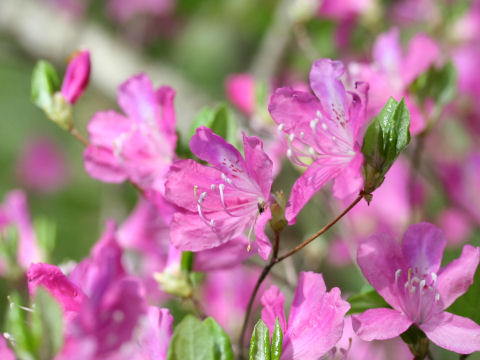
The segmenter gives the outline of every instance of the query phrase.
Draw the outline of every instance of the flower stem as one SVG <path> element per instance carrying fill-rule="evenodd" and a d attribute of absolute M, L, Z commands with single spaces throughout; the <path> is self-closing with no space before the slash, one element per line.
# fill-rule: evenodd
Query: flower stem
<path fill-rule="evenodd" d="M 275 232 L 272 255 L 269 261 L 265 266 L 256 283 L 249 300 L 238 344 L 239 350 L 239 358 L 243 360 L 245 334 L 255 298 L 261 285 L 269 273 L 273 266 L 289 257 L 299 251 L 318 237 L 326 232 L 333 226 L 354 207 L 363 199 L 366 193 L 362 191 L 352 203 L 340 214 L 333 220 L 318 231 L 312 236 L 296 247 L 282 256 L 278 257 L 279 243 L 279 233 Z"/>

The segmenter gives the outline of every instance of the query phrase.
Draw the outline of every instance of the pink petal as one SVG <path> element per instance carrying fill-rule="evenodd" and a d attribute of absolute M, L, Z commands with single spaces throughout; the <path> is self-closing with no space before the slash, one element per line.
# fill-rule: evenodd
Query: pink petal
<path fill-rule="evenodd" d="M 256 182 L 260 187 L 261 192 L 265 198 L 266 202 L 270 196 L 270 192 L 273 179 L 272 169 L 273 165 L 272 161 L 264 151 L 262 140 L 255 136 L 248 137 L 243 133 L 245 160 L 248 176 Z"/>
<path fill-rule="evenodd" d="M 401 72 L 404 83 L 407 85 L 414 81 L 417 77 L 427 70 L 438 58 L 440 54 L 440 48 L 434 40 L 425 34 L 416 34 L 411 40 L 401 67 Z"/>
<path fill-rule="evenodd" d="M 61 92 L 63 96 L 70 104 L 74 104 L 83 93 L 85 89 L 88 85 L 90 73 L 90 55 L 89 51 L 82 51 L 77 53 L 69 64 L 62 84 Z"/>
<path fill-rule="evenodd" d="M 84 157 L 84 166 L 87 173 L 92 177 L 105 182 L 114 183 L 120 183 L 126 180 L 127 176 L 117 157 L 113 154 L 111 150 L 107 148 L 90 145 L 85 150 L 83 155 Z"/>
<path fill-rule="evenodd" d="M 176 147 L 177 138 L 176 127 L 176 117 L 174 105 L 175 91 L 171 87 L 165 86 L 161 86 L 156 92 L 156 103 L 160 106 L 161 116 L 157 123 L 159 129 L 162 135 L 166 137 L 170 145 L 170 148 L 174 151 Z"/>
<path fill-rule="evenodd" d="M 258 216 L 255 226 L 255 233 L 259 256 L 266 261 L 271 253 L 272 246 L 268 237 L 265 233 L 265 227 L 269 221 L 272 217 L 271 213 L 270 208 L 266 208 L 263 213 Z"/>
<path fill-rule="evenodd" d="M 350 96 L 349 107 L 349 122 L 353 137 L 356 141 L 358 139 L 363 127 L 367 122 L 368 118 L 367 117 L 368 92 L 370 88 L 369 83 L 365 82 L 355 82 L 355 91 L 347 92 Z M 358 142 L 361 144 L 362 140 Z"/>
<path fill-rule="evenodd" d="M 373 58 L 376 63 L 380 65 L 383 71 L 394 75 L 399 74 L 402 57 L 402 52 L 400 44 L 399 33 L 398 28 L 393 28 L 387 32 L 380 35 L 375 42 L 373 50 Z"/>
<path fill-rule="evenodd" d="M 315 61 L 312 66 L 310 73 L 310 84 L 315 94 L 318 98 L 321 104 L 323 111 L 327 113 L 330 119 L 347 119 L 348 113 L 346 92 L 342 82 L 338 79 L 344 74 L 344 67 L 342 62 L 338 61 L 333 61 L 329 59 L 321 59 Z"/>
<path fill-rule="evenodd" d="M 440 267 L 444 249 L 446 245 L 446 240 L 442 231 L 434 225 L 429 223 L 419 223 L 410 226 L 405 233 L 402 242 L 402 252 L 405 259 L 408 263 L 408 267 L 412 268 L 417 274 L 429 274 L 438 271 Z"/>
<path fill-rule="evenodd" d="M 16 360 L 16 358 L 14 352 L 9 348 L 6 340 L 4 336 L 2 335 L 0 335 L 0 358 L 3 360 Z"/>
<path fill-rule="evenodd" d="M 362 167 L 364 158 L 361 152 L 358 152 L 348 164 L 338 175 L 335 179 L 333 188 L 335 197 L 340 199 L 344 199 L 349 196 L 353 194 L 358 194 L 363 187 L 364 181 L 362 171 Z"/>
<path fill-rule="evenodd" d="M 287 328 L 285 316 L 284 305 L 285 298 L 281 291 L 275 286 L 271 286 L 268 290 L 266 290 L 262 296 L 261 301 L 263 308 L 261 313 L 261 317 L 269 329 L 271 336 L 274 330 L 276 319 L 278 318 L 281 329 L 284 334 Z"/>
<path fill-rule="evenodd" d="M 401 250 L 400 246 L 394 238 L 389 235 L 383 234 L 378 234 L 370 237 L 360 243 L 357 252 L 357 262 L 363 274 L 368 281 L 392 307 L 399 308 L 400 299 L 398 297 L 395 284 L 395 272 L 400 269 L 405 272 L 406 267 Z"/>
<path fill-rule="evenodd" d="M 90 141 L 93 145 L 102 146 L 114 152 L 115 150 L 115 146 L 121 145 L 121 135 L 130 131 L 134 123 L 133 121 L 120 114 L 115 111 L 109 110 L 111 111 L 104 111 L 95 113 L 88 123 L 87 128 Z"/>
<path fill-rule="evenodd" d="M 256 253 L 255 243 L 252 244 L 252 249 L 248 252 L 248 239 L 244 236 L 239 236 L 241 237 L 234 238 L 227 242 L 217 247 L 195 253 L 194 268 L 195 271 L 206 272 L 234 267 L 243 262 Z"/>
<path fill-rule="evenodd" d="M 220 136 L 214 133 L 211 129 L 204 127 L 200 127 L 192 137 L 190 141 L 190 146 L 191 150 L 196 156 L 212 165 L 233 180 L 234 182 L 240 180 L 240 183 L 246 179 L 237 179 L 240 178 L 244 178 L 247 172 L 246 165 L 242 156 L 238 150 L 232 145 L 228 143 Z"/>
<path fill-rule="evenodd" d="M 133 76 L 119 86 L 117 97 L 119 105 L 132 122 L 144 122 L 150 124 L 157 124 L 159 117 L 159 109 L 151 80 L 144 74 L 140 74 Z"/>
<path fill-rule="evenodd" d="M 444 308 L 448 307 L 460 296 L 465 293 L 473 282 L 475 273 L 479 264 L 480 252 L 480 248 L 469 245 L 465 245 L 459 258 L 453 261 L 446 266 L 442 268 L 438 274 L 437 289 L 440 294 L 440 298 Z"/>
<path fill-rule="evenodd" d="M 69 280 L 58 267 L 48 264 L 39 263 L 37 264 L 32 264 L 28 270 L 27 273 L 29 292 L 33 295 L 36 291 L 38 287 L 42 286 L 46 288 L 51 295 L 61 304 L 65 311 L 79 311 L 86 297 L 82 290 Z"/>
<path fill-rule="evenodd" d="M 268 108 L 273 120 L 278 124 L 284 124 L 284 129 L 287 133 L 300 124 L 305 123 L 309 124 L 311 120 L 316 117 L 316 113 L 320 108 L 320 104 L 317 98 L 309 93 L 301 91 L 296 91 L 289 87 L 284 87 L 276 90 L 272 96 L 271 96 Z"/>
<path fill-rule="evenodd" d="M 454 352 L 462 354 L 468 354 L 476 351 L 480 351 L 480 326 L 470 319 L 452 314 L 447 312 L 443 312 L 434 317 L 428 322 L 419 326 L 421 328 L 432 342 L 441 347 Z"/>
<path fill-rule="evenodd" d="M 292 188 L 288 207 L 287 205 L 285 217 L 290 225 L 294 224 L 297 216 L 313 195 L 317 192 L 330 180 L 339 174 L 345 166 L 344 159 L 339 159 L 335 158 L 327 159 L 319 158 L 309 167 L 301 177 L 297 179 Z"/>
<path fill-rule="evenodd" d="M 138 339 L 139 348 L 138 353 L 142 355 L 144 360 L 162 360 L 166 359 L 171 336 L 172 336 L 172 326 L 174 320 L 168 309 L 163 309 L 153 306 L 149 306 L 147 314 L 144 323 L 139 332 Z"/>
<path fill-rule="evenodd" d="M 362 314 L 352 316 L 352 322 L 353 328 L 356 333 L 361 339 L 366 341 L 391 339 L 398 336 L 409 328 L 412 323 L 413 322 L 399 312 L 393 309 L 381 308 L 377 308 L 375 309 L 370 309 Z"/>
<path fill-rule="evenodd" d="M 299 277 L 298 284 L 294 297 L 289 318 L 287 331 L 284 337 L 284 344 L 282 354 L 282 359 L 312 360 L 316 360 L 322 356 L 336 344 L 340 339 L 342 335 L 344 324 L 344 317 L 350 306 L 346 301 L 342 300 L 339 288 L 333 288 L 330 292 L 326 292 L 326 288 L 322 275 L 311 272 L 302 272 Z"/>

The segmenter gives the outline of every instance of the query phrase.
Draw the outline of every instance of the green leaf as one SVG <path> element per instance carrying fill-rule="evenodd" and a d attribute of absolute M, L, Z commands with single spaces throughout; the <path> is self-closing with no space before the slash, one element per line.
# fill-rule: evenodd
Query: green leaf
<path fill-rule="evenodd" d="M 369 309 L 376 308 L 390 308 L 389 304 L 378 294 L 374 288 L 369 285 L 367 285 L 357 294 L 350 296 L 347 301 L 350 303 L 351 307 L 347 314 L 350 315 L 350 314 L 361 313 Z"/>
<path fill-rule="evenodd" d="M 365 181 L 365 190 L 368 194 L 372 192 L 381 185 L 386 174 L 397 158 L 402 150 L 407 146 L 410 140 L 409 126 L 410 124 L 410 115 L 403 99 L 399 102 L 392 98 L 390 98 L 378 116 L 372 122 L 369 126 L 365 134 L 362 149 L 365 159 L 363 170 Z"/>
<path fill-rule="evenodd" d="M 53 359 L 62 346 L 63 342 L 62 323 L 62 310 L 57 302 L 47 291 L 41 288 L 36 291 L 33 306 L 34 310 L 32 314 L 31 324 L 31 328 L 33 336 L 37 345 L 37 352 L 39 353 L 40 359 Z"/>
<path fill-rule="evenodd" d="M 472 319 L 474 321 L 478 324 L 480 324 L 480 267 L 478 267 L 475 274 L 473 283 L 470 287 L 467 292 L 458 298 L 447 310 L 449 312 Z"/>
<path fill-rule="evenodd" d="M 425 72 L 422 74 L 410 85 L 409 90 L 414 94 L 421 107 L 423 107 L 427 99 L 433 99 L 437 107 L 441 107 L 452 100 L 454 98 L 456 91 L 457 76 L 455 67 L 451 61 L 447 61 L 443 67 L 439 68 L 432 66 Z"/>
<path fill-rule="evenodd" d="M 271 360 L 271 351 L 270 346 L 269 331 L 267 327 L 264 322 L 260 319 L 256 324 L 253 332 L 250 345 L 249 356 L 249 360 Z"/>
<path fill-rule="evenodd" d="M 222 360 L 233 360 L 233 354 L 230 340 L 228 336 L 217 322 L 213 318 L 209 317 L 203 323 L 209 328 L 210 334 L 214 341 L 215 355 L 215 359 Z"/>
<path fill-rule="evenodd" d="M 6 331 L 13 340 L 15 344 L 15 354 L 19 360 L 33 360 L 36 358 L 35 353 L 35 342 L 30 329 L 28 326 L 27 311 L 20 307 L 21 299 L 17 293 L 14 293 L 9 296 L 9 308 L 7 313 L 5 327 Z"/>
<path fill-rule="evenodd" d="M 31 86 L 31 98 L 35 104 L 46 112 L 51 113 L 53 109 L 53 99 L 54 93 L 60 89 L 60 81 L 53 66 L 49 62 L 41 60 L 37 62 L 32 73 Z"/>
<path fill-rule="evenodd" d="M 190 128 L 189 137 L 190 138 L 194 135 L 197 128 L 203 126 L 210 128 L 214 132 L 218 135 L 222 136 L 226 141 L 238 148 L 237 130 L 237 123 L 234 115 L 230 108 L 225 104 L 221 104 L 214 108 L 205 108 L 200 111 L 195 118 Z"/>
<path fill-rule="evenodd" d="M 280 360 L 280 359 L 282 352 L 283 334 L 278 318 L 276 318 L 274 330 L 272 337 L 271 346 L 271 360 Z"/>
<path fill-rule="evenodd" d="M 203 322 L 191 315 L 187 315 L 175 329 L 170 344 L 167 357 L 167 360 L 233 360 L 233 354 L 228 336 L 213 318 L 208 318 Z"/>
<path fill-rule="evenodd" d="M 55 247 L 56 239 L 56 230 L 57 230 L 55 222 L 51 220 L 44 217 L 40 217 L 42 218 L 35 219 L 34 224 L 35 233 L 37 237 L 37 241 L 42 252 L 45 258 L 48 259 L 53 252 Z"/>

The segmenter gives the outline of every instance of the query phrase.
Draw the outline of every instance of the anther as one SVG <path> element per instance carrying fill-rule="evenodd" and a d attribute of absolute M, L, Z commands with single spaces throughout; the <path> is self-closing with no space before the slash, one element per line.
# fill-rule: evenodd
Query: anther
<path fill-rule="evenodd" d="M 278 129 L 279 132 L 283 131 L 285 124 L 281 123 L 283 124 L 278 125 L 277 129 Z"/>
<path fill-rule="evenodd" d="M 210 221 L 210 226 L 213 227 L 214 227 L 215 223 L 215 221 L 216 220 L 212 219 Z"/>
<path fill-rule="evenodd" d="M 322 116 L 322 112 L 321 114 L 320 110 L 317 110 L 316 112 L 316 116 L 319 118 L 323 117 Z"/>
<path fill-rule="evenodd" d="M 216 189 L 216 185 L 215 184 L 211 184 L 210 188 L 211 188 L 212 191 Z"/>
<path fill-rule="evenodd" d="M 310 121 L 310 127 L 313 129 L 311 130 L 315 130 L 316 127 L 318 123 L 318 119 L 316 118 Z"/>
<path fill-rule="evenodd" d="M 401 275 L 402 271 L 401 269 L 397 269 L 395 273 L 395 283 L 397 283 L 399 278 Z"/>
<path fill-rule="evenodd" d="M 304 133 L 302 130 L 300 133 L 300 138 L 303 139 L 304 137 Z"/>
<path fill-rule="evenodd" d="M 294 133 L 291 133 L 288 137 L 289 140 L 292 141 L 293 141 L 295 137 Z"/>
<path fill-rule="evenodd" d="M 321 126 L 324 131 L 326 131 L 328 128 L 328 126 L 324 123 L 323 122 Z"/>

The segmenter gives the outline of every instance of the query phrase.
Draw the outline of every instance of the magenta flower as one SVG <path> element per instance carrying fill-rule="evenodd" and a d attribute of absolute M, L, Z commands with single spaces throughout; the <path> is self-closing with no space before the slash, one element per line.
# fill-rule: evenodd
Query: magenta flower
<path fill-rule="evenodd" d="M 374 1 L 370 0 L 345 0 L 341 1 L 331 0 L 322 0 L 324 1 L 319 1 L 320 5 L 318 9 L 318 13 L 320 16 L 329 18 L 337 20 L 349 20 L 359 15 L 364 13 L 370 9 L 374 5 Z"/>
<path fill-rule="evenodd" d="M 284 310 L 284 296 L 277 287 L 273 286 L 263 294 L 261 301 L 264 306 L 262 313 L 262 318 L 272 334 L 277 317 L 284 334 L 281 359 L 287 360 L 316 360 L 320 358 L 333 348 L 342 336 L 344 324 L 344 317 L 351 306 L 342 299 L 339 288 L 334 288 L 328 293 L 322 275 L 311 272 L 302 272 L 299 277 L 288 321 L 286 322 Z"/>
<path fill-rule="evenodd" d="M 446 242 L 442 231 L 433 225 L 426 223 L 420 223 L 408 227 L 401 245 L 388 235 L 374 235 L 359 245 L 357 260 L 363 274 L 372 285 L 394 309 L 382 308 L 371 309 L 358 316 L 353 316 L 353 326 L 356 333 L 365 341 L 391 339 L 406 331 L 413 324 L 417 325 L 427 336 L 430 340 L 439 346 L 454 352 L 465 354 L 480 350 L 480 326 L 471 320 L 445 311 L 458 297 L 464 293 L 473 282 L 473 278 L 479 262 L 480 249 L 469 245 L 464 246 L 461 256 L 448 265 L 440 269 L 441 261 Z"/>
<path fill-rule="evenodd" d="M 16 228 L 18 232 L 17 259 L 18 265 L 26 271 L 31 264 L 42 260 L 43 256 L 42 252 L 38 245 L 36 235 L 34 231 L 29 212 L 26 195 L 22 190 L 15 190 L 8 193 L 3 204 L 0 204 L 0 236 L 8 226 L 12 226 Z"/>
<path fill-rule="evenodd" d="M 181 160 L 173 164 L 167 176 L 165 196 L 170 201 L 184 210 L 175 214 L 171 226 L 171 241 L 179 250 L 199 251 L 214 248 L 239 237 L 248 229 L 250 235 L 255 230 L 259 255 L 266 260 L 272 247 L 264 231 L 265 226 L 271 216 L 269 208 L 272 179 L 272 162 L 263 150 L 263 145 L 260 138 L 243 136 L 245 157 L 233 146 L 207 128 L 199 127 L 190 142 L 190 147 L 193 153 L 202 160 L 210 163 L 213 167 L 204 166 L 192 160 Z"/>
<path fill-rule="evenodd" d="M 225 85 L 226 94 L 229 101 L 233 104 L 247 116 L 251 116 L 255 110 L 256 92 L 256 86 L 255 79 L 252 74 L 246 73 L 242 73 L 238 74 L 233 74 L 229 76 L 226 80 Z"/>
<path fill-rule="evenodd" d="M 360 131 L 366 120 L 365 115 L 367 84 L 357 83 L 357 92 L 346 92 L 343 84 L 339 78 L 344 74 L 344 68 L 341 62 L 328 59 L 321 59 L 314 62 L 310 74 L 310 84 L 316 97 L 307 92 L 295 91 L 288 87 L 277 89 L 270 100 L 269 111 L 282 132 L 286 133 L 289 146 L 287 157 L 296 165 L 309 168 L 294 184 L 290 197 L 290 203 L 286 210 L 286 217 L 290 224 L 294 223 L 299 212 L 313 195 L 330 180 L 335 179 L 334 190 L 335 197 L 344 198 L 362 189 L 363 183 L 362 169 L 363 157 L 361 150 L 362 135 Z"/>
<path fill-rule="evenodd" d="M 394 28 L 388 32 L 380 35 L 376 40 L 373 50 L 373 62 L 369 64 L 351 64 L 349 71 L 353 79 L 363 81 L 368 81 L 370 85 L 368 112 L 368 118 L 377 116 L 390 97 L 397 99 L 404 97 L 411 115 L 410 133 L 416 134 L 422 131 L 426 126 L 426 120 L 408 92 L 408 87 L 415 79 L 429 68 L 438 58 L 440 54 L 439 46 L 429 36 L 422 34 L 417 34 L 412 38 L 406 51 L 402 52 L 399 30 Z"/>
<path fill-rule="evenodd" d="M 2 335 L 0 335 L 0 358 L 4 360 L 15 360 L 16 358 L 14 352 L 9 348 L 6 340 L 4 336 Z"/>
<path fill-rule="evenodd" d="M 177 136 L 175 130 L 175 116 L 173 104 L 175 94 L 172 88 L 166 87 L 161 87 L 155 91 L 149 78 L 145 74 L 140 74 L 129 79 L 119 87 L 118 96 L 119 104 L 126 116 L 113 111 L 99 112 L 94 115 L 88 125 L 88 131 L 91 143 L 87 148 L 84 155 L 86 171 L 93 177 L 102 181 L 118 183 L 128 179 L 144 189 L 152 189 L 156 191 L 163 192 L 164 175 L 167 171 L 175 154 Z"/>
<path fill-rule="evenodd" d="M 87 50 L 76 53 L 68 65 L 61 89 L 61 94 L 69 104 L 74 104 L 83 93 L 89 82 L 91 64 L 90 63 L 90 52 Z"/>
<path fill-rule="evenodd" d="M 173 11 L 176 1 L 174 0 L 138 0 L 134 1 L 126 0 L 109 0 L 107 4 L 107 10 L 109 15 L 114 19 L 120 22 L 125 22 L 139 15 L 162 16 L 168 15 Z"/>

